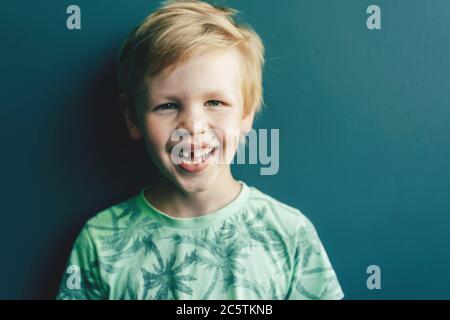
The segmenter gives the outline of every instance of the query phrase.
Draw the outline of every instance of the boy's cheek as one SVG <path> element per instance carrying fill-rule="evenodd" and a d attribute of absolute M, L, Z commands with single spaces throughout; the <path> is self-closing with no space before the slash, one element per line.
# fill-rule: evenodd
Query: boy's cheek
<path fill-rule="evenodd" d="M 153 141 L 156 143 L 166 143 L 167 140 L 164 140 L 164 137 L 169 135 L 170 129 L 161 119 L 156 119 L 152 117 L 148 116 L 145 118 L 145 122 L 143 125 L 145 133 L 149 140 Z"/>
<path fill-rule="evenodd" d="M 165 151 L 167 139 L 163 131 L 153 127 L 154 128 L 150 129 L 152 127 L 147 127 L 145 133 L 144 131 L 144 135 L 146 146 L 146 147 L 150 153 L 151 152 L 155 154 L 159 154 Z"/>
<path fill-rule="evenodd" d="M 223 140 L 222 141 L 222 153 L 220 161 L 226 164 L 230 164 L 232 160 L 233 159 L 238 147 L 239 138 L 239 134 L 237 132 L 232 134 L 229 133 L 225 135 Z"/>

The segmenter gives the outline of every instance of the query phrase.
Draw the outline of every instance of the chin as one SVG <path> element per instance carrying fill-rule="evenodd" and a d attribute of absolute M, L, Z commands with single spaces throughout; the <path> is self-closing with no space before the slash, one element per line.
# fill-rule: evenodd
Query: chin
<path fill-rule="evenodd" d="M 195 193 L 204 191 L 208 189 L 211 185 L 212 184 L 210 179 L 201 177 L 178 177 L 177 180 L 178 187 L 185 192 L 190 193 Z"/>
<path fill-rule="evenodd" d="M 205 168 L 203 172 L 189 173 L 171 163 L 167 165 L 170 166 L 167 171 L 172 182 L 177 187 L 184 192 L 189 193 L 195 193 L 204 191 L 210 189 L 215 183 L 219 175 L 217 171 L 220 168 L 216 168 L 217 164 L 212 163 L 209 167 Z"/>

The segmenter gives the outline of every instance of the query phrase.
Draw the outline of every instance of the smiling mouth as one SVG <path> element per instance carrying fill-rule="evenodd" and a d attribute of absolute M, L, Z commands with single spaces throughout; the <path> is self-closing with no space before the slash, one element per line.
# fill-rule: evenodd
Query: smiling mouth
<path fill-rule="evenodd" d="M 196 149 L 190 152 L 182 150 L 181 149 L 178 155 L 181 162 L 177 166 L 185 171 L 193 173 L 193 172 L 197 172 L 201 171 L 207 167 L 213 158 L 216 152 L 217 147 L 210 147 L 206 148 Z"/>

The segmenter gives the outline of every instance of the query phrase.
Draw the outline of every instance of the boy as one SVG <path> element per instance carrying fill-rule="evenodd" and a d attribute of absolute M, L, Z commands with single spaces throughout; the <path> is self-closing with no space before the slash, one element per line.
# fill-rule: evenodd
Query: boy
<path fill-rule="evenodd" d="M 237 24 L 233 18 L 235 10 L 193 0 L 166 2 L 137 27 L 123 44 L 119 57 L 119 82 L 122 92 L 121 107 L 131 139 L 144 141 L 150 157 L 159 171 L 161 177 L 141 190 L 138 195 L 97 214 L 87 222 L 76 240 L 57 299 L 342 299 L 343 294 L 332 266 L 311 222 L 297 209 L 284 204 L 232 176 L 229 163 L 236 152 L 239 140 L 252 128 L 253 119 L 262 104 L 262 69 L 264 62 L 264 47 L 259 37 L 250 27 Z"/>

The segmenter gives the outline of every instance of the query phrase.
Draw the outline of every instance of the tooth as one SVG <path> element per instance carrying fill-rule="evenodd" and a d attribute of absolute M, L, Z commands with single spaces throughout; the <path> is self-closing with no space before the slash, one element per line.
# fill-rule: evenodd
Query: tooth
<path fill-rule="evenodd" d="M 204 154 L 209 150 L 205 149 L 195 149 L 192 153 L 194 157 L 195 158 L 199 158 L 203 156 L 204 156 Z"/>
<path fill-rule="evenodd" d="M 214 149 L 215 148 L 210 148 L 206 149 L 198 149 L 194 150 L 190 153 L 186 151 L 182 150 L 180 152 L 180 157 L 182 157 L 183 162 L 191 164 L 196 164 L 200 163 L 204 161 L 206 157 L 210 155 Z"/>
<path fill-rule="evenodd" d="M 189 157 L 189 153 L 183 150 L 180 150 L 179 155 L 179 157 L 184 158 L 185 158 Z"/>
<path fill-rule="evenodd" d="M 204 150 L 202 153 L 202 157 L 208 156 L 212 151 L 212 149 L 211 148 Z"/>

